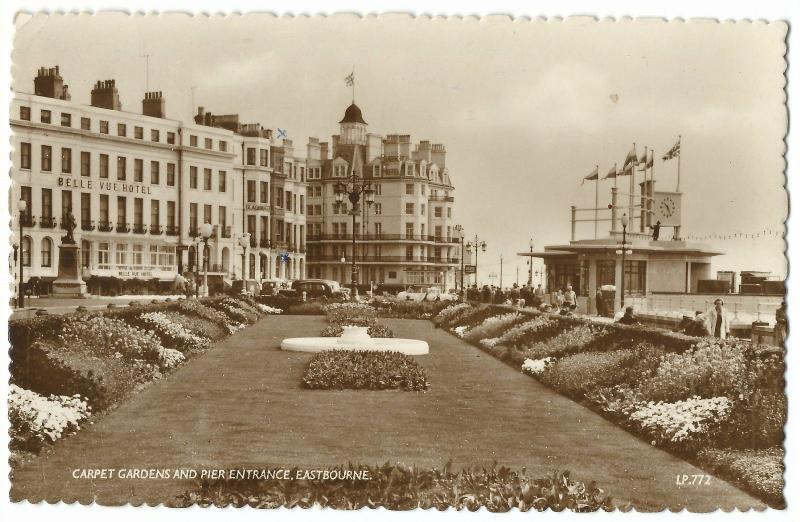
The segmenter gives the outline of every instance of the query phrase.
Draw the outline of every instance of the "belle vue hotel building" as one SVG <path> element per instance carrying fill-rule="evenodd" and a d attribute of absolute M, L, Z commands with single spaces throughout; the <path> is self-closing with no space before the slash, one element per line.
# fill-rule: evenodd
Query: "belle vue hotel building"
<path fill-rule="evenodd" d="M 15 283 L 22 263 L 29 292 L 47 293 L 58 272 L 58 251 L 64 219 L 69 211 L 75 216 L 82 273 L 91 291 L 104 293 L 103 282 L 138 279 L 167 290 L 178 274 L 203 272 L 199 226 L 206 222 L 214 225 L 209 244 L 209 281 L 212 289 L 242 279 L 243 266 L 250 289 L 267 279 L 326 278 L 350 284 L 352 253 L 352 218 L 344 207 L 336 204 L 335 185 L 349 178 L 353 169 L 375 189 L 374 203 L 360 205 L 356 233 L 359 284 L 398 289 L 414 283 L 453 287 L 457 280 L 459 245 L 452 222 L 453 188 L 445 164 L 445 146 L 422 141 L 413 148 L 409 135 L 382 136 L 367 132 L 367 124 L 355 103 L 348 108 L 330 145 L 310 137 L 305 158 L 296 156 L 291 139 L 276 140 L 271 130 L 256 123 L 240 123 L 238 115 L 213 115 L 200 107 L 191 123 L 166 118 L 165 100 L 160 92 L 146 92 L 140 114 L 122 110 L 115 80 L 98 81 L 92 88 L 90 106 L 74 103 L 57 66 L 39 69 L 34 82 L 34 93 L 14 92 L 11 110 L 12 144 L 12 241 L 19 246 L 20 220 L 23 227 L 22 248 L 11 265 Z M 26 200 L 27 211 L 20 214 L 15 201 Z M 246 250 L 241 245 L 244 233 L 249 233 Z"/>

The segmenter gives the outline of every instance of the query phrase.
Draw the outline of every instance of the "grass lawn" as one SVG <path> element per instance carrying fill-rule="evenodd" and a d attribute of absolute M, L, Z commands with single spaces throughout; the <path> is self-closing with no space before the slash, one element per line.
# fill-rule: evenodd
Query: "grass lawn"
<path fill-rule="evenodd" d="M 220 343 L 203 356 L 195 358 L 165 380 L 157 382 L 96 423 L 14 472 L 11 499 L 96 501 L 101 504 L 169 502 L 190 487 L 190 483 L 171 480 L 77 480 L 70 477 L 74 468 L 184 468 L 289 467 L 318 468 L 353 463 L 378 464 L 390 461 L 425 467 L 441 467 L 450 459 L 455 467 L 491 465 L 494 461 L 516 469 L 527 468 L 528 476 L 539 477 L 555 470 L 570 470 L 575 480 L 596 481 L 621 505 L 650 510 L 687 508 L 696 511 L 764 506 L 752 497 L 715 477 L 704 486 L 677 486 L 677 475 L 702 473 L 699 469 L 638 439 L 586 409 L 445 332 L 434 329 L 429 321 L 383 320 L 398 336 L 424 339 L 431 345 L 431 354 L 414 358 L 427 372 L 431 386 L 425 394 L 396 391 L 332 391 L 303 389 L 301 381 L 312 354 L 279 351 L 279 342 L 286 337 L 314 335 L 326 325 L 324 316 L 271 316 Z"/>

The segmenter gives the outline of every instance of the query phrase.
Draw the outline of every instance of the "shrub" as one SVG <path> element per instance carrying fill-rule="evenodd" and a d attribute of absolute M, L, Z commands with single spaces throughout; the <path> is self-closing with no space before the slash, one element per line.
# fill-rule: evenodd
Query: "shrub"
<path fill-rule="evenodd" d="M 338 478 L 322 477 L 300 480 L 260 479 L 225 479 L 197 482 L 193 489 L 178 497 L 178 506 L 187 507 L 197 504 L 204 506 L 249 506 L 257 508 L 298 507 L 324 507 L 336 509 L 385 508 L 391 510 L 409 510 L 418 508 L 443 510 L 449 508 L 476 511 L 482 507 L 493 512 L 506 512 L 515 507 L 522 511 L 551 509 L 558 512 L 567 509 L 578 512 L 587 512 L 613 509 L 611 498 L 593 482 L 587 485 L 571 480 L 569 472 L 558 473 L 535 480 L 528 478 L 524 471 L 519 473 L 504 467 L 498 467 L 451 472 L 449 463 L 443 470 L 426 470 L 411 466 L 391 465 L 387 464 L 381 467 L 351 466 L 347 468 L 338 467 L 323 471 Z M 345 471 L 367 473 L 370 479 L 358 480 L 344 477 Z M 292 470 L 293 477 L 298 470 Z"/>
<path fill-rule="evenodd" d="M 717 449 L 711 448 L 700 450 L 698 457 L 704 467 L 724 479 L 736 483 L 745 489 L 762 498 L 775 509 L 785 509 L 786 504 L 784 496 L 784 449 L 779 447 L 774 447 L 768 449 L 754 450 Z"/>
<path fill-rule="evenodd" d="M 595 352 L 577 353 L 560 359 L 550 366 L 540 377 L 542 381 L 558 391 L 567 395 L 581 397 L 587 392 L 601 386 L 614 384 L 625 378 L 621 369 L 625 364 L 632 360 L 635 354 L 634 350 L 620 350 L 611 352 Z"/>
<path fill-rule="evenodd" d="M 90 408 L 85 400 L 78 395 L 70 396 L 60 396 L 52 395 L 45 397 L 34 392 L 11 384 L 9 390 L 8 402 L 10 426 L 10 449 L 15 450 L 24 450 L 38 452 L 44 444 L 55 441 L 67 434 L 80 429 L 80 423 L 90 415 Z"/>
<path fill-rule="evenodd" d="M 426 373 L 410 356 L 395 352 L 354 351 L 333 350 L 316 354 L 311 360 L 303 379 L 304 386 L 313 389 L 368 389 L 372 390 L 401 389 L 408 391 L 425 391 L 429 386 Z"/>
<path fill-rule="evenodd" d="M 368 328 L 368 336 L 375 338 L 393 338 L 394 334 L 392 330 L 384 325 L 377 323 Z M 329 325 L 324 328 L 320 334 L 321 337 L 340 337 L 343 332 L 343 327 L 339 325 Z"/>
<path fill-rule="evenodd" d="M 464 336 L 465 340 L 475 343 L 483 339 L 490 338 L 502 332 L 523 318 L 521 314 L 517 312 L 512 312 L 503 314 L 491 316 L 485 319 L 484 321 L 470 329 Z"/>
<path fill-rule="evenodd" d="M 231 328 L 230 321 L 226 315 L 222 312 L 204 304 L 195 299 L 187 299 L 179 303 L 179 310 L 183 313 L 194 315 L 202 319 L 214 322 L 224 328 L 230 333 L 236 330 Z"/>
<path fill-rule="evenodd" d="M 323 309 L 326 314 L 328 323 L 343 326 L 370 326 L 375 323 L 377 315 L 376 310 L 367 304 L 359 303 L 335 303 L 324 306 Z"/>
<path fill-rule="evenodd" d="M 474 309 L 473 305 L 466 303 L 457 303 L 449 306 L 440 311 L 434 319 L 435 324 L 443 328 L 448 328 L 458 323 L 459 320 L 464 317 Z"/>
<path fill-rule="evenodd" d="M 202 337 L 187 330 L 182 324 L 172 321 L 167 315 L 162 312 L 149 312 L 139 316 L 143 322 L 154 329 L 167 347 L 174 348 L 181 350 L 201 350 L 209 348 L 210 342 L 209 338 Z"/>
<path fill-rule="evenodd" d="M 394 299 L 383 299 L 377 298 L 371 301 L 371 305 L 375 308 L 379 317 L 386 318 L 411 319 L 431 319 L 447 306 L 448 301 L 426 301 L 422 302 L 418 301 L 398 301 Z"/>
<path fill-rule="evenodd" d="M 527 358 L 538 359 L 553 356 L 557 357 L 579 352 L 583 347 L 594 339 L 596 335 L 594 330 L 588 325 L 580 325 L 564 331 L 545 341 L 539 341 L 522 347 Z M 525 338 L 531 338 L 532 334 L 527 334 Z M 538 331 L 544 330 L 544 327 L 540 327 Z"/>
<path fill-rule="evenodd" d="M 215 322 L 205 320 L 194 314 L 184 314 L 177 312 L 165 312 L 164 314 L 168 319 L 174 323 L 179 324 L 185 329 L 194 334 L 203 337 L 213 340 L 218 340 L 223 338 L 229 334 L 228 330 Z"/>
<path fill-rule="evenodd" d="M 158 360 L 161 347 L 159 340 L 154 334 L 129 325 L 118 319 L 112 319 L 101 316 L 92 316 L 88 317 L 76 317 L 72 321 L 66 322 L 59 337 L 64 346 L 70 349 L 89 352 L 96 356 L 103 357 L 112 357 L 119 353 L 126 358 L 133 359 Z"/>

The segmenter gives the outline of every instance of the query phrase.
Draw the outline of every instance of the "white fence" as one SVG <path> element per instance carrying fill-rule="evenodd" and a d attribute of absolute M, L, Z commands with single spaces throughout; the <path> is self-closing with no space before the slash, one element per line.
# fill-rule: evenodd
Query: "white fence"
<path fill-rule="evenodd" d="M 636 311 L 642 313 L 646 312 L 667 317 L 694 316 L 695 310 L 704 312 L 712 308 L 714 301 L 718 298 L 723 299 L 725 307 L 732 316 L 734 322 L 751 323 L 756 320 L 774 324 L 775 320 L 775 312 L 780 306 L 784 298 L 780 296 L 770 296 L 743 294 L 651 294 L 645 297 L 625 297 L 626 305 L 633 305 Z"/>

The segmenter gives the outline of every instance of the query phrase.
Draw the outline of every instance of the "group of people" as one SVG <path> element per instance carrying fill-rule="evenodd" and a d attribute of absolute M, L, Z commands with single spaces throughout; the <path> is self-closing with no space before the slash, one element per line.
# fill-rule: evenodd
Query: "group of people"
<path fill-rule="evenodd" d="M 504 289 L 494 285 L 485 285 L 479 289 L 475 284 L 467 290 L 467 299 L 484 303 L 503 304 L 512 304 L 518 306 L 522 306 L 537 307 L 544 302 L 545 294 L 541 284 L 535 288 L 531 285 L 521 286 L 515 283 L 510 288 Z"/>

